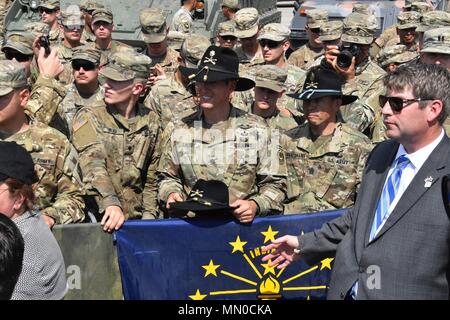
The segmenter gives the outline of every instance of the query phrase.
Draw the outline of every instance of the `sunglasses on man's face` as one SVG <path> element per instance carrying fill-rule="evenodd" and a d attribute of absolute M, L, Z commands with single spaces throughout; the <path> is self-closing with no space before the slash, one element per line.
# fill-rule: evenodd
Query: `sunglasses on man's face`
<path fill-rule="evenodd" d="M 96 67 L 97 66 L 93 63 L 88 61 L 78 60 L 73 60 L 72 63 L 72 68 L 77 71 L 79 71 L 82 67 L 84 71 L 91 71 L 95 69 Z"/>
<path fill-rule="evenodd" d="M 386 103 L 389 102 L 389 104 L 392 110 L 396 112 L 401 112 L 402 109 L 416 102 L 425 101 L 429 99 L 423 99 L 419 98 L 415 99 L 403 99 L 399 97 L 395 97 L 380 95 L 379 98 L 379 103 L 382 109 Z"/>
<path fill-rule="evenodd" d="M 81 25 L 64 25 L 64 28 L 69 31 L 73 31 L 80 30 L 84 27 Z"/>
<path fill-rule="evenodd" d="M 5 56 L 7 60 L 11 60 L 15 59 L 18 62 L 26 62 L 31 60 L 33 56 L 31 55 L 26 55 L 16 51 L 5 51 Z"/>
<path fill-rule="evenodd" d="M 225 36 L 221 36 L 221 37 L 223 40 L 224 41 L 232 41 L 230 42 L 235 41 L 237 40 L 237 37 L 229 35 Z"/>
<path fill-rule="evenodd" d="M 47 14 L 52 14 L 56 12 L 56 9 L 52 9 L 46 8 L 41 7 L 40 9 L 39 7 L 39 11 L 41 14 L 45 12 Z"/>
<path fill-rule="evenodd" d="M 320 33 L 320 28 L 313 28 L 309 29 L 311 32 L 316 34 Z"/>
<path fill-rule="evenodd" d="M 284 42 L 279 42 L 271 40 L 264 39 L 259 41 L 261 47 L 264 48 L 267 46 L 269 49 L 273 49 L 278 47 Z"/>

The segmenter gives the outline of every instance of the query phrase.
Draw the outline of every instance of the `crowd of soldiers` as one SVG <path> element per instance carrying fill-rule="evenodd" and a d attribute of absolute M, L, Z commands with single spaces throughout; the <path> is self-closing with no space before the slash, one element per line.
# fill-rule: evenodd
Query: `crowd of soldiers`
<path fill-rule="evenodd" d="M 356 3 L 351 14 L 342 21 L 328 21 L 328 13 L 320 8 L 307 10 L 308 43 L 292 53 L 288 60 L 290 29 L 278 22 L 260 26 L 258 11 L 254 8 L 240 8 L 237 0 L 223 0 L 222 7 L 224 21 L 218 25 L 216 38 L 210 39 L 194 32 L 192 14 L 197 4 L 196 0 L 181 0 L 181 7 L 170 22 L 160 8 L 148 8 L 140 11 L 141 39 L 145 46 L 142 51 L 113 39 L 114 17 L 111 10 L 95 0 L 86 0 L 62 10 L 58 0 L 42 0 L 39 9 L 43 21 L 27 24 L 24 32 L 4 32 L 0 70 L 0 140 L 13 141 L 21 145 L 32 155 L 39 180 L 34 187 L 37 201 L 35 205 L 48 225 L 101 221 L 105 231 L 117 230 L 126 219 L 152 219 L 195 216 L 195 213 L 171 209 L 171 203 L 202 198 L 202 191 L 195 188 L 200 179 L 222 181 L 228 187 L 231 212 L 239 222 L 250 222 L 258 215 L 304 213 L 353 206 L 367 157 L 375 144 L 386 139 L 378 96 L 384 95 L 383 77 L 401 64 L 412 63 L 441 64 L 450 70 L 450 13 L 436 10 L 427 2 L 406 2 L 396 24 L 375 39 L 378 22 L 368 5 Z M 347 68 L 340 67 L 336 60 L 342 50 L 353 44 L 358 51 Z M 48 35 L 50 51 L 46 51 L 40 39 Z M 0 7 L 6 7 L 9 1 L 0 1 Z"/>

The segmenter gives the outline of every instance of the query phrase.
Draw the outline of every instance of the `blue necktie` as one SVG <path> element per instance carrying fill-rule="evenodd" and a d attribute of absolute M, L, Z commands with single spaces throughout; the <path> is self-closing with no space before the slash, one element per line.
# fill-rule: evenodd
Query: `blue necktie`
<path fill-rule="evenodd" d="M 399 187 L 403 169 L 405 169 L 410 162 L 410 161 L 404 154 L 397 159 L 395 167 L 391 174 L 388 178 L 386 183 L 383 189 L 376 211 L 375 216 L 371 230 L 370 237 L 369 241 L 372 241 L 378 232 L 380 227 L 384 221 L 388 218 L 389 214 L 388 215 L 389 208 L 395 197 Z"/>

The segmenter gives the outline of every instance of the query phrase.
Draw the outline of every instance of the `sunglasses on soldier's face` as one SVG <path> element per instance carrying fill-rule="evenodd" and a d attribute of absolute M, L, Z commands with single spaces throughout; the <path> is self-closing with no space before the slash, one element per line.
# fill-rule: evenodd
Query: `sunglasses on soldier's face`
<path fill-rule="evenodd" d="M 72 68 L 77 71 L 79 71 L 82 67 L 84 71 L 91 71 L 95 69 L 96 67 L 97 66 L 93 63 L 88 61 L 80 60 L 73 60 L 72 63 Z"/>
<path fill-rule="evenodd" d="M 45 8 L 41 7 L 40 9 L 39 7 L 39 13 L 41 14 L 45 12 L 47 14 L 52 14 L 56 12 L 57 10 L 58 9 L 53 9 Z"/>
<path fill-rule="evenodd" d="M 401 112 L 402 109 L 410 105 L 415 102 L 426 101 L 431 99 L 423 99 L 419 98 L 415 99 L 403 99 L 399 97 L 395 97 L 380 95 L 379 98 L 379 103 L 382 109 L 386 103 L 389 102 L 389 104 L 392 110 L 396 112 Z"/>
<path fill-rule="evenodd" d="M 259 43 L 261 47 L 261 48 L 265 48 L 266 46 L 270 49 L 273 49 L 278 47 L 284 42 L 279 42 L 271 40 L 263 39 L 264 40 L 260 40 Z"/>
<path fill-rule="evenodd" d="M 316 34 L 320 33 L 320 28 L 313 28 L 309 29 L 311 32 Z"/>
<path fill-rule="evenodd" d="M 16 51 L 5 51 L 5 56 L 7 60 L 11 60 L 15 59 L 18 62 L 26 62 L 31 60 L 33 56 L 31 55 L 26 55 Z"/>
<path fill-rule="evenodd" d="M 237 37 L 229 35 L 225 36 L 221 36 L 222 40 L 227 41 L 236 41 L 237 39 Z"/>

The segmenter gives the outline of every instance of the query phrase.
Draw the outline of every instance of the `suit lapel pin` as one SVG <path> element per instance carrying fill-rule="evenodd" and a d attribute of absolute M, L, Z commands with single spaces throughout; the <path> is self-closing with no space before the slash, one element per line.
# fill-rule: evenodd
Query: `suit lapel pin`
<path fill-rule="evenodd" d="M 433 181 L 433 177 L 430 176 L 428 177 L 423 181 L 425 182 L 424 187 L 427 188 L 431 187 L 431 185 Z"/>

